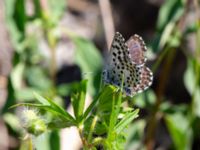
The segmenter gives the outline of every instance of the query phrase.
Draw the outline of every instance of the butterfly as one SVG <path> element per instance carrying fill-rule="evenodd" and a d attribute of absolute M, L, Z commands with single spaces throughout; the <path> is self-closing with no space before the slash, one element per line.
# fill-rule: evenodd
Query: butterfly
<path fill-rule="evenodd" d="M 122 81 L 123 79 L 123 90 L 125 94 L 131 97 L 132 97 L 138 93 L 140 93 L 145 90 L 150 86 L 151 86 L 153 79 L 153 74 L 151 70 L 147 67 L 145 65 L 147 58 L 145 57 L 145 53 L 147 49 L 144 42 L 142 38 L 136 34 L 130 37 L 128 41 L 126 42 L 122 35 L 118 32 L 116 32 L 112 43 L 106 64 L 105 69 L 103 72 L 103 81 L 107 84 L 111 84 L 118 87 L 121 87 Z"/>

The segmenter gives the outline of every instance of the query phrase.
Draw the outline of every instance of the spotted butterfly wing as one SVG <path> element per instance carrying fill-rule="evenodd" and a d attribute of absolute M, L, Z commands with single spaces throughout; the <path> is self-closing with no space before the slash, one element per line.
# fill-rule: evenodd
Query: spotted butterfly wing
<path fill-rule="evenodd" d="M 124 81 L 123 85 L 125 93 L 130 96 L 133 96 L 138 93 L 141 92 L 146 89 L 151 85 L 152 81 L 152 74 L 150 70 L 145 66 L 144 65 L 146 59 L 144 56 L 145 49 L 145 45 L 142 39 L 137 35 L 132 36 L 126 43 L 124 39 L 120 33 L 116 32 L 112 43 L 108 60 L 106 67 L 103 73 L 103 79 L 105 83 L 114 85 L 118 87 L 120 87 L 120 86 L 122 82 L 122 75 L 124 80 Z"/>
<path fill-rule="evenodd" d="M 124 86 L 128 87 L 129 86 L 125 80 L 127 78 L 131 80 L 130 75 L 131 77 L 132 71 L 132 70 L 128 69 L 133 65 L 128 57 L 128 48 L 126 44 L 125 45 L 125 41 L 121 34 L 117 32 L 114 37 L 111 47 L 109 56 L 107 60 L 108 60 L 106 67 L 106 68 L 103 73 L 103 78 L 106 83 L 112 84 L 117 86 L 121 86 L 120 85 L 122 81 L 122 76 L 124 73 Z"/>
<path fill-rule="evenodd" d="M 145 61 L 146 63 L 146 58 L 144 54 L 147 49 L 144 42 L 142 38 L 136 34 L 132 36 L 131 36 L 127 42 L 126 42 L 129 49 L 129 56 L 131 60 L 134 64 L 138 66 L 139 65 L 144 65 Z"/>
<path fill-rule="evenodd" d="M 145 53 L 147 50 L 146 46 L 143 40 L 139 35 L 135 34 L 136 35 L 131 36 L 127 42 L 126 42 L 128 46 L 129 56 L 129 57 L 131 61 L 134 65 L 137 73 L 138 73 L 138 77 L 141 82 L 131 89 L 132 94 L 137 93 L 139 93 L 145 90 L 152 84 L 153 78 L 153 74 L 149 68 L 145 66 L 146 59 L 145 54 Z"/>

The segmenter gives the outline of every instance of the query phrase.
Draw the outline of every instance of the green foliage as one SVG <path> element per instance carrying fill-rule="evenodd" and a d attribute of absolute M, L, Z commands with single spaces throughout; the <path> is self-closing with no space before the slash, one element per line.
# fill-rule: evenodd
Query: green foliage
<path fill-rule="evenodd" d="M 138 117 L 139 109 L 134 110 L 136 111 L 131 112 L 127 112 L 125 113 L 123 118 L 115 127 L 116 132 L 119 133 L 127 126 L 133 121 L 131 120 L 133 120 Z"/>
<path fill-rule="evenodd" d="M 48 128 L 52 132 L 43 134 L 43 140 L 39 137 L 35 138 L 33 143 L 36 149 L 47 150 L 60 149 L 60 144 L 59 129 L 76 126 L 80 134 L 85 149 L 96 149 L 101 146 L 105 149 L 114 149 L 119 150 L 125 147 L 129 150 L 136 149 L 144 149 L 149 146 L 148 141 L 144 143 L 145 136 L 149 133 L 151 142 L 155 141 L 154 133 L 156 126 L 152 130 L 148 128 L 156 120 L 156 124 L 163 118 L 172 141 L 169 149 L 186 150 L 191 150 L 195 140 L 199 141 L 200 107 L 200 65 L 199 61 L 200 51 L 200 27 L 198 18 L 195 18 L 196 14 L 196 10 L 195 1 L 185 0 L 166 0 L 159 10 L 155 36 L 149 44 L 155 57 L 155 62 L 152 67 L 155 75 L 156 75 L 154 89 L 150 89 L 132 98 L 124 98 L 119 90 L 112 86 L 103 86 L 99 91 L 103 61 L 100 53 L 93 43 L 89 40 L 79 36 L 69 29 L 64 30 L 60 28 L 59 23 L 66 10 L 66 0 L 47 0 L 48 7 L 42 6 L 40 0 L 32 0 L 33 14 L 29 15 L 27 13 L 25 0 L 6 0 L 5 5 L 6 21 L 9 32 L 12 45 L 14 49 L 13 62 L 13 67 L 8 80 L 8 95 L 6 103 L 1 111 L 2 116 L 12 137 L 16 136 L 21 137 L 23 132 L 19 125 L 20 122 L 14 110 L 8 107 L 24 106 L 32 110 L 36 109 L 45 121 L 36 121 L 27 128 L 27 132 L 38 136 L 41 132 L 35 132 L 35 125 L 40 124 Z M 56 68 L 52 67 L 55 65 L 55 50 L 61 37 L 61 33 L 75 45 L 75 63 L 81 70 L 82 78 L 87 80 L 60 85 L 56 85 L 55 80 Z M 170 77 L 179 73 L 170 69 L 177 65 L 173 63 L 178 53 L 182 53 L 187 63 L 183 77 L 184 86 L 190 96 L 187 104 L 177 103 L 183 100 L 175 97 L 169 97 L 166 88 L 168 84 L 173 82 Z M 71 102 L 74 115 L 69 114 L 63 107 L 63 96 L 71 96 Z M 46 58 L 42 53 L 41 41 L 45 41 L 50 50 L 51 58 Z M 134 109 L 135 106 L 141 108 L 145 116 L 141 116 L 137 120 L 133 122 L 134 119 L 138 117 L 139 109 Z M 88 96 L 92 96 L 92 102 L 87 108 L 85 105 Z M 188 44 L 188 40 L 193 34 L 196 39 L 193 42 Z M 28 144 L 22 142 L 19 149 L 26 149 Z M 185 20 L 190 15 L 194 17 L 195 21 Z M 173 87 L 169 87 L 174 91 L 178 90 Z M 187 45 L 192 45 L 194 49 L 186 46 Z M 35 32 L 29 32 L 30 27 Z M 181 62 L 183 66 L 185 62 Z"/>
<path fill-rule="evenodd" d="M 13 16 L 16 21 L 16 23 L 18 30 L 22 32 L 23 34 L 25 30 L 26 18 L 27 20 L 25 10 L 25 5 L 24 0 L 16 0 L 15 3 L 14 7 L 15 5 L 14 11 L 15 9 L 14 15 L 15 16 Z"/>
<path fill-rule="evenodd" d="M 180 43 L 180 32 L 176 27 L 177 21 L 180 20 L 184 13 L 185 9 L 185 1 L 183 0 L 169 0 L 165 2 L 165 3 L 160 9 L 158 18 L 157 23 L 157 27 L 158 33 L 157 31 L 157 36 L 153 42 L 152 45 L 154 52 L 157 52 L 163 49 L 163 48 L 167 46 L 174 47 L 178 47 Z"/>
<path fill-rule="evenodd" d="M 166 115 L 165 117 L 167 125 L 168 128 L 171 136 L 174 143 L 175 147 L 176 150 L 186 150 L 191 149 L 192 139 L 192 131 L 190 127 L 189 128 L 189 123 L 187 119 L 183 115 L 179 113 L 176 113 L 172 115 Z"/>
<path fill-rule="evenodd" d="M 85 80 L 83 80 L 81 84 L 77 86 L 77 88 L 74 94 L 72 95 L 71 100 L 74 112 L 74 113 L 77 123 L 81 122 L 83 116 L 83 112 L 85 104 L 86 95 L 87 85 L 87 81 Z"/>
<path fill-rule="evenodd" d="M 165 27 L 166 29 L 167 24 L 172 22 L 176 22 L 182 15 L 184 10 L 184 5 L 185 1 L 183 0 L 168 0 L 168 2 L 167 0 L 163 6 L 162 6 L 160 10 L 158 19 L 157 24 L 158 30 L 164 30 Z"/>
<path fill-rule="evenodd" d="M 52 150 L 59 150 L 60 148 L 60 142 L 59 144 L 60 140 L 59 132 L 58 131 L 55 131 L 51 132 L 50 140 L 50 144 L 49 144 Z"/>
<path fill-rule="evenodd" d="M 92 102 L 84 113 L 84 110 L 86 97 L 87 85 L 87 80 L 83 80 L 80 84 L 77 84 L 72 95 L 71 100 L 73 108 L 74 113 L 74 117 L 72 116 L 61 107 L 55 103 L 51 100 L 45 98 L 34 92 L 35 97 L 39 103 L 23 103 L 17 104 L 11 107 L 23 106 L 27 106 L 31 108 L 34 108 L 41 111 L 45 110 L 47 114 L 50 114 L 51 118 L 48 122 L 47 125 L 49 129 L 63 128 L 72 126 L 76 126 L 80 133 L 81 138 L 85 141 L 84 146 L 85 149 L 90 147 L 94 148 L 99 145 L 100 145 L 107 149 L 122 149 L 125 145 L 126 138 L 125 134 L 125 130 L 130 124 L 134 119 L 138 117 L 139 109 L 134 110 L 133 108 L 128 108 L 122 107 L 122 97 L 121 92 L 117 92 L 115 88 L 111 86 L 105 86 L 97 97 L 97 99 Z M 105 105 L 101 101 L 105 101 L 110 102 Z M 35 132 L 30 132 L 28 129 L 28 132 L 34 135 Z M 39 122 L 34 122 L 33 125 L 34 125 Z M 97 140 L 100 139 L 101 143 Z M 95 135 L 98 137 L 93 137 Z"/>

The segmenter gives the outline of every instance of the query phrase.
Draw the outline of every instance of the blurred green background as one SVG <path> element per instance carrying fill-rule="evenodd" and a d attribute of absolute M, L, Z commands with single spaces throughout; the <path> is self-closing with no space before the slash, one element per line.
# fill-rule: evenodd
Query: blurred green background
<path fill-rule="evenodd" d="M 89 79 L 89 97 L 96 95 L 100 85 L 101 73 L 111 40 L 115 31 L 119 31 L 127 39 L 132 35 L 136 33 L 142 36 L 146 43 L 148 48 L 147 55 L 148 60 L 147 65 L 154 71 L 154 78 L 153 85 L 146 91 L 134 97 L 129 103 L 130 106 L 140 108 L 139 118 L 130 125 L 128 139 L 125 150 L 139 150 L 144 149 L 151 150 L 155 149 L 170 150 L 200 150 L 200 4 L 198 0 L 113 0 L 108 1 L 102 0 L 0 0 L 0 7 L 0 114 L 0 150 L 15 149 L 25 150 L 28 149 L 23 139 L 23 130 L 20 125 L 18 109 L 9 109 L 10 106 L 20 102 L 34 102 L 33 90 L 56 101 L 66 109 L 70 110 L 70 105 L 69 96 L 72 83 L 85 79 Z M 49 150 L 70 149 L 75 150 L 81 147 L 80 141 L 72 136 L 76 133 L 66 130 L 49 132 L 35 139 L 35 144 L 38 150 Z M 71 148 L 70 143 L 76 147 Z"/>

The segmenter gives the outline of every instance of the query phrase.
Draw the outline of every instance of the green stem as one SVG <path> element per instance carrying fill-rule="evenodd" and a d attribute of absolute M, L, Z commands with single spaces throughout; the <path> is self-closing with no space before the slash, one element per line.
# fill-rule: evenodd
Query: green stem
<path fill-rule="evenodd" d="M 152 69 L 153 72 L 155 72 L 158 68 L 164 57 L 165 55 L 166 57 L 166 55 L 170 49 L 169 47 L 166 47 L 164 50 L 159 56 L 157 60 L 153 66 Z"/>
<path fill-rule="evenodd" d="M 79 135 L 83 145 L 83 148 L 87 148 L 88 146 L 86 145 L 88 145 L 84 137 L 83 138 L 82 129 L 83 131 L 82 127 L 78 127 L 78 129 Z"/>
<path fill-rule="evenodd" d="M 98 117 L 96 115 L 93 119 L 90 129 L 89 134 L 87 140 L 90 144 L 92 138 L 92 134 L 94 130 Z"/>
<path fill-rule="evenodd" d="M 43 20 L 44 28 L 43 28 L 45 36 L 46 36 L 48 44 L 50 48 L 50 52 L 51 56 L 49 68 L 50 75 L 54 85 L 55 85 L 56 77 L 56 63 L 57 65 L 56 58 L 56 47 L 57 41 L 56 37 L 54 33 L 54 30 L 56 26 L 54 25 L 55 26 L 50 26 L 51 23 L 52 25 L 50 14 L 51 16 L 50 10 L 48 4 L 49 3 L 45 0 L 44 1 L 41 5 L 43 9 L 42 12 L 42 16 Z"/>
<path fill-rule="evenodd" d="M 55 49 L 56 45 L 56 40 L 53 34 L 51 33 L 52 31 L 50 28 L 48 32 L 50 33 L 47 33 L 49 46 L 50 46 L 51 58 L 50 69 L 49 67 L 50 71 L 51 78 L 53 82 L 53 84 L 55 84 L 56 76 L 56 63 L 57 65 L 56 58 L 56 47 Z"/>
<path fill-rule="evenodd" d="M 29 146 L 29 150 L 33 150 L 33 145 L 31 135 L 28 139 Z"/>

